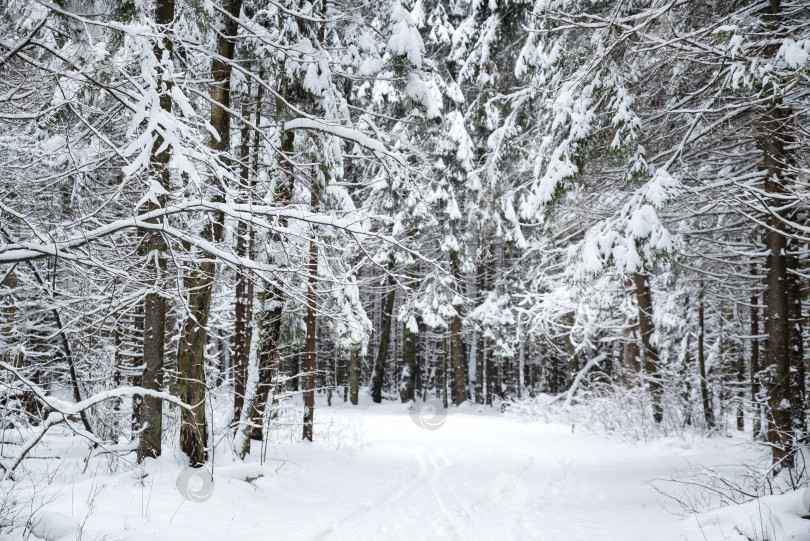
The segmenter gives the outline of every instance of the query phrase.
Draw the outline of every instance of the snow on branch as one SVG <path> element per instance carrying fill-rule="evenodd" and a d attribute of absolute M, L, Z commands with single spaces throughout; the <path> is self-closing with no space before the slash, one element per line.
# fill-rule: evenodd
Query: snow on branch
<path fill-rule="evenodd" d="M 169 393 L 157 391 L 135 386 L 122 387 L 101 392 L 78 402 L 73 403 L 50 396 L 36 384 L 26 378 L 14 367 L 6 362 L 0 361 L 0 368 L 11 372 L 15 378 L 19 380 L 34 393 L 38 400 L 52 410 L 41 424 L 35 430 L 33 435 L 23 443 L 19 451 L 12 457 L 7 460 L 0 460 L 0 466 L 5 472 L 1 480 L 9 479 L 31 449 L 33 449 L 51 427 L 67 421 L 67 417 L 79 415 L 84 411 L 98 404 L 113 398 L 129 397 L 137 395 L 154 397 L 186 409 L 191 410 L 195 408 Z M 80 431 L 78 432 L 97 443 L 93 436 Z"/>
<path fill-rule="evenodd" d="M 322 132 L 345 140 L 354 142 L 364 148 L 370 151 L 378 158 L 387 157 L 392 159 L 399 164 L 404 166 L 405 162 L 401 155 L 390 151 L 380 142 L 364 134 L 358 130 L 338 125 L 331 124 L 312 118 L 298 118 L 286 122 L 284 126 L 284 131 L 297 130 L 310 130 Z"/>

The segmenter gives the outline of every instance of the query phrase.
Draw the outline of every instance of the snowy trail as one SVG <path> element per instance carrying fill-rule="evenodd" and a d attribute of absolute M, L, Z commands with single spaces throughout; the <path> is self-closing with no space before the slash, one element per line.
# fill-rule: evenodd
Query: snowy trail
<path fill-rule="evenodd" d="M 714 440 L 690 444 L 677 440 L 637 445 L 574 432 L 560 425 L 526 424 L 492 413 L 452 412 L 439 430 L 425 430 L 414 424 L 403 405 L 390 405 L 353 408 L 342 406 L 317 410 L 322 440 L 313 444 L 278 445 L 270 449 L 265 466 L 218 463 L 215 473 L 216 484 L 212 498 L 204 503 L 185 502 L 175 489 L 176 461 L 170 456 L 157 461 L 143 484 L 131 473 L 116 476 L 78 479 L 50 508 L 66 513 L 84 525 L 88 534 L 112 533 L 115 538 L 154 539 L 393 540 L 397 539 L 590 541 L 595 540 L 649 541 L 723 539 L 665 511 L 660 497 L 646 481 L 687 468 L 690 463 L 729 464 L 741 460 L 742 447 Z M 93 513 L 87 513 L 89 493 L 95 493 Z M 250 484 L 244 478 L 264 475 Z"/>

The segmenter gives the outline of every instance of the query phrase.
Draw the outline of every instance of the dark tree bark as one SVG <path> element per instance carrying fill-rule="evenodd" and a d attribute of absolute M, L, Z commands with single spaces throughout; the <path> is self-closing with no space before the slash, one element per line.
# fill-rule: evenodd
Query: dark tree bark
<path fill-rule="evenodd" d="M 745 361 L 744 356 L 740 355 L 737 362 L 738 374 L 738 382 L 740 390 L 737 393 L 737 431 L 744 431 L 745 427 L 745 394 L 744 390 L 745 382 Z"/>
<path fill-rule="evenodd" d="M 412 331 L 407 321 L 403 324 L 403 368 L 400 397 L 402 402 L 408 402 L 415 399 L 415 391 L 416 377 L 418 369 L 417 352 L 417 347 L 418 333 Z"/>
<path fill-rule="evenodd" d="M 486 377 L 486 405 L 493 405 L 493 400 L 496 394 L 496 386 L 497 368 L 491 351 L 484 350 L 484 362 Z M 486 349 L 486 340 L 484 340 L 485 347 Z"/>
<path fill-rule="evenodd" d="M 641 371 L 641 367 L 639 343 L 637 314 L 628 316 L 623 332 L 623 360 L 625 371 L 625 382 L 628 387 L 632 387 L 638 383 L 638 376 Z M 625 287 L 626 291 L 631 292 L 635 297 L 635 285 L 632 278 L 628 278 L 625 283 Z"/>
<path fill-rule="evenodd" d="M 139 369 L 143 364 L 142 356 L 144 319 L 143 315 L 145 303 L 139 303 L 135 308 L 132 318 L 131 325 L 127 325 L 127 333 L 125 345 L 130 353 L 125 358 L 125 365 L 132 375 L 132 385 L 141 387 L 143 371 Z M 135 394 L 132 398 L 132 416 L 131 431 L 133 435 L 139 434 L 141 427 L 142 396 Z"/>
<path fill-rule="evenodd" d="M 476 403 L 483 404 L 486 402 L 486 387 L 485 361 L 484 340 L 480 332 L 475 332 L 475 356 L 476 374 L 475 383 Z"/>
<path fill-rule="evenodd" d="M 315 287 L 317 279 L 318 265 L 318 246 L 314 239 L 315 233 L 313 225 L 313 239 L 310 243 L 310 254 L 308 266 L 309 273 L 307 295 L 307 312 L 305 321 L 306 329 L 306 341 L 305 348 L 306 352 L 304 386 L 304 403 L 305 409 L 303 421 L 303 440 L 313 441 L 314 408 L 315 396 L 315 375 L 317 363 L 316 354 L 316 296 Z M 319 192 L 316 183 L 317 175 L 313 174 L 310 189 L 311 202 L 310 200 L 311 211 L 315 211 L 318 207 Z M 325 37 L 326 23 L 321 23 L 318 29 L 318 42 L 321 47 L 325 47 Z M 325 19 L 327 11 L 327 0 L 322 0 L 320 7 L 320 15 Z"/>
<path fill-rule="evenodd" d="M 145 297 L 144 308 L 143 360 L 144 368 L 141 384 L 144 388 L 157 391 L 163 391 L 166 312 L 166 301 L 160 290 L 166 270 L 165 241 L 160 233 L 152 231 L 145 234 L 148 281 L 150 288 Z M 154 53 L 158 61 L 157 74 L 160 107 L 165 111 L 170 111 L 172 106 L 171 86 L 161 75 L 165 69 L 161 59 L 171 64 L 173 56 L 173 43 L 166 35 L 171 31 L 175 9 L 174 0 L 157 0 L 155 4 L 155 21 L 163 30 L 164 34 L 154 46 Z M 143 396 L 140 400 L 140 432 L 137 459 L 141 463 L 145 458 L 160 456 L 162 448 L 162 400 L 152 396 Z M 153 144 L 149 174 L 168 192 L 169 186 L 169 174 L 168 163 L 170 158 L 168 147 L 157 153 L 165 142 L 159 134 Z M 153 210 L 166 205 L 166 195 L 156 195 L 157 202 L 149 201 L 147 210 Z"/>
<path fill-rule="evenodd" d="M 774 370 L 768 401 L 772 420 L 769 430 L 769 440 L 772 446 L 774 462 L 790 467 L 791 439 L 792 435 L 790 373 L 789 301 L 787 291 L 787 268 L 785 252 L 786 242 L 785 236 L 775 231 L 767 231 L 766 240 L 769 250 L 767 266 L 768 304 L 767 308 L 768 330 L 768 345 L 766 351 L 766 364 Z M 769 192 L 773 190 L 773 181 L 768 180 L 765 186 L 772 186 Z"/>
<path fill-rule="evenodd" d="M 486 343 L 484 339 L 483 334 L 479 329 L 474 333 L 475 347 L 475 357 L 473 361 L 475 364 L 475 391 L 476 403 L 481 404 L 489 403 L 489 396 L 487 390 L 487 383 L 489 376 L 485 360 L 485 353 Z M 478 303 L 482 301 L 482 295 L 487 286 L 486 281 L 486 274 L 483 256 L 479 257 L 476 272 L 476 294 Z"/>
<path fill-rule="evenodd" d="M 574 315 L 573 311 L 566 316 L 566 323 L 569 330 L 566 336 L 566 341 L 567 371 L 567 380 L 566 384 L 570 387 L 579 369 L 579 365 L 575 350 L 573 338 Z"/>
<path fill-rule="evenodd" d="M 462 338 L 462 320 L 458 312 L 463 308 L 459 305 L 454 307 L 458 313 L 452 319 L 450 326 L 450 358 L 452 369 L 452 377 L 450 382 L 451 388 L 452 400 L 454 404 L 459 405 L 467 400 L 467 395 L 466 374 L 464 368 L 464 346 Z"/>
<path fill-rule="evenodd" d="M 790 308 L 787 251 L 787 239 L 789 232 L 784 222 L 787 190 L 784 175 L 788 162 L 788 148 L 794 141 L 790 131 L 792 112 L 783 105 L 782 97 L 776 97 L 766 104 L 758 125 L 757 146 L 763 155 L 764 168 L 767 173 L 765 181 L 765 191 L 768 197 L 769 213 L 765 244 L 768 251 L 766 284 L 767 290 L 766 323 L 768 338 L 765 354 L 766 364 L 771 372 L 768 393 L 768 402 L 771 420 L 769 424 L 768 437 L 771 446 L 775 474 L 784 467 L 793 467 L 793 429 L 791 412 L 793 396 L 790 373 L 791 360 L 790 343 Z M 763 10 L 763 18 L 767 28 L 775 31 L 780 27 L 782 17 L 780 0 L 772 0 Z M 779 46 L 775 40 L 765 47 L 764 54 L 775 57 Z M 776 94 L 771 81 L 762 92 Z"/>
<path fill-rule="evenodd" d="M 759 402 L 760 382 L 759 339 L 755 337 L 759 336 L 759 296 L 754 292 L 751 297 L 750 322 L 751 344 L 750 372 L 751 386 L 751 397 L 753 413 L 753 426 L 752 430 L 753 438 L 757 439 L 761 433 L 762 429 L 761 425 L 762 409 Z M 751 270 L 751 274 L 756 276 L 757 272 L 756 265 L 752 265 Z"/>
<path fill-rule="evenodd" d="M 303 440 L 313 441 L 313 431 L 315 396 L 316 348 L 316 300 L 315 285 L 317 280 L 318 264 L 318 246 L 314 239 L 310 243 L 310 253 L 308 267 L 309 273 L 307 295 L 307 311 L 305 321 L 306 329 L 304 391 L 304 405 L 305 409 L 303 421 Z M 313 210 L 318 206 L 318 193 L 313 179 L 313 185 L 311 189 L 311 206 Z"/>
<path fill-rule="evenodd" d="M 800 261 L 796 253 L 800 248 L 797 242 L 791 241 L 788 246 L 789 250 L 787 262 L 788 266 L 789 310 L 790 314 L 789 331 L 792 379 L 791 384 L 792 425 L 795 432 L 796 439 L 800 441 L 806 437 L 806 409 L 805 386 L 806 371 L 803 344 L 804 340 L 803 333 L 804 322 L 802 301 L 803 295 L 803 289 L 802 281 L 797 273 Z"/>
<path fill-rule="evenodd" d="M 441 356 L 440 365 L 440 371 L 441 369 L 440 377 L 438 378 L 441 384 L 441 394 L 442 404 L 445 409 L 449 406 L 448 395 L 448 362 L 447 362 L 449 350 L 449 344 L 445 340 L 445 346 L 444 355 Z"/>
<path fill-rule="evenodd" d="M 338 368 L 339 371 L 340 383 L 343 387 L 343 401 L 344 403 L 348 402 L 349 388 L 348 360 L 345 355 L 341 355 Z"/>
<path fill-rule="evenodd" d="M 455 314 L 450 323 L 450 360 L 452 368 L 451 388 L 452 402 L 458 406 L 467 400 L 467 380 L 465 368 L 465 355 L 462 331 L 462 320 L 463 304 L 459 303 L 454 303 Z M 461 287 L 461 275 L 459 261 L 459 253 L 453 250 L 450 254 L 450 262 L 451 272 L 457 287 Z M 455 291 L 456 299 L 461 299 L 461 291 Z"/>
<path fill-rule="evenodd" d="M 385 368 L 391 336 L 391 327 L 396 292 L 394 279 L 389 275 L 387 282 L 387 292 L 384 298 L 381 319 L 381 330 L 379 346 L 374 368 L 374 374 L 372 384 L 372 400 L 376 403 L 382 402 L 382 389 L 384 385 L 385 377 Z"/>
<path fill-rule="evenodd" d="M 180 447 L 188 458 L 191 467 L 201 467 L 207 459 L 208 431 L 206 417 L 206 388 L 204 356 L 216 264 L 214 260 L 207 259 L 191 272 L 187 280 L 190 290 L 188 301 L 189 315 L 184 324 L 178 351 L 178 368 L 180 375 L 178 388 L 181 400 L 194 407 L 191 411 L 183 409 L 180 433 Z M 222 6 L 228 14 L 222 16 L 222 29 L 217 41 L 217 55 L 212 62 L 211 109 L 211 124 L 217 136 L 212 135 L 209 144 L 212 149 L 221 153 L 224 167 L 230 166 L 226 158 L 230 145 L 230 114 L 231 64 L 234 58 L 235 42 L 233 38 L 238 32 L 237 20 L 241 12 L 242 0 L 222 0 Z M 222 239 L 224 228 L 222 215 L 217 213 L 205 227 L 202 236 L 210 242 L 218 242 Z M 219 202 L 224 201 L 224 190 L 218 190 L 213 199 Z"/>
<path fill-rule="evenodd" d="M 701 283 L 701 290 L 699 295 L 698 316 L 698 362 L 700 382 L 701 399 L 706 425 L 710 428 L 714 428 L 714 418 L 713 411 L 708 389 L 707 375 L 705 359 L 705 324 L 705 309 L 703 285 Z"/>
<path fill-rule="evenodd" d="M 257 440 L 263 440 L 263 431 L 264 413 L 269 404 L 270 393 L 273 387 L 273 380 L 279 369 L 281 328 L 283 305 L 281 301 L 280 292 L 272 288 L 266 294 L 259 342 L 258 361 L 258 379 L 255 392 L 249 409 L 250 421 L 250 439 Z"/>
<path fill-rule="evenodd" d="M 328 359 L 329 368 L 328 373 L 324 374 L 325 384 L 327 395 L 327 405 L 331 407 L 332 403 L 333 390 L 334 390 L 336 383 L 336 374 L 337 376 L 335 357 L 334 355 L 330 355 Z"/>
<path fill-rule="evenodd" d="M 681 397 L 684 408 L 683 412 L 684 420 L 684 426 L 691 426 L 693 422 L 693 412 L 690 398 L 691 396 L 691 387 L 689 383 L 689 376 L 692 372 L 690 349 L 691 345 L 690 336 L 687 336 L 687 343 L 681 373 L 683 381 L 683 387 Z"/>
<path fill-rule="evenodd" d="M 777 217 L 771 217 L 765 239 L 769 254 L 767 258 L 767 304 L 766 311 L 768 338 L 766 353 L 766 364 L 772 371 L 768 402 L 772 421 L 768 432 L 773 454 L 774 463 L 780 467 L 792 467 L 792 430 L 791 407 L 792 394 L 790 372 L 791 359 L 790 344 L 790 308 L 787 251 L 787 233 L 780 214 L 781 197 L 786 193 L 780 175 L 786 157 L 784 127 L 790 114 L 776 102 L 766 113 L 762 125 L 762 133 L 757 143 L 763 151 L 768 176 L 765 182 L 765 190 L 771 197 L 771 204 Z"/>
<path fill-rule="evenodd" d="M 285 390 L 297 393 L 303 389 L 303 367 L 305 363 L 301 361 L 306 357 L 305 347 L 288 354 L 280 369 L 286 375 L 287 379 Z"/>
<path fill-rule="evenodd" d="M 360 369 L 358 361 L 358 353 L 356 349 L 351 349 L 348 365 L 349 391 L 350 401 L 354 406 L 358 404 Z"/>
<path fill-rule="evenodd" d="M 235 289 L 235 309 L 234 334 L 232 339 L 233 361 L 234 396 L 233 423 L 237 428 L 242 416 L 247 388 L 248 368 L 252 330 L 252 309 L 253 303 L 251 283 L 248 274 L 242 270 L 237 269 Z M 240 154 L 241 166 L 240 178 L 242 186 L 238 187 L 240 194 L 238 203 L 246 204 L 250 190 L 250 132 L 248 124 L 244 123 L 241 132 Z M 249 224 L 240 220 L 237 225 L 236 242 L 236 255 L 243 258 L 249 256 L 251 251 L 251 233 Z M 249 118 L 249 111 L 246 102 L 242 108 L 242 117 Z M 250 93 L 250 81 L 248 81 L 248 96 Z M 256 116 L 257 123 L 259 114 L 257 109 Z"/>
<path fill-rule="evenodd" d="M 263 440 L 264 411 L 268 408 L 274 377 L 280 370 L 280 344 L 284 297 L 279 287 L 273 284 L 265 284 L 263 314 L 259 332 L 259 342 L 257 356 L 258 376 L 251 403 L 248 407 L 250 431 L 249 440 Z M 291 131 L 282 132 L 281 138 L 279 166 L 287 171 L 286 180 L 276 193 L 275 200 L 281 206 L 291 199 L 293 178 L 285 157 L 291 155 L 294 149 L 295 134 Z M 286 79 L 281 78 L 278 85 L 278 96 L 275 101 L 276 124 L 280 127 L 284 121 L 284 101 L 280 98 L 286 94 Z M 256 125 L 259 126 L 263 91 L 260 85 L 257 96 L 257 114 Z M 258 159 L 260 148 L 258 136 L 254 141 L 254 169 L 258 169 Z M 246 438 L 243 456 L 247 453 L 250 441 Z M 282 227 L 287 226 L 287 219 L 283 218 L 279 220 Z M 273 233 L 270 238 L 278 240 L 277 234 Z M 262 70 L 260 76 L 264 75 Z"/>
<path fill-rule="evenodd" d="M 661 401 L 662 388 L 660 380 L 659 367 L 659 357 L 657 349 L 651 342 L 652 335 L 654 331 L 652 297 L 649 282 L 649 275 L 641 273 L 637 273 L 632 277 L 636 288 L 636 294 L 638 305 L 639 328 L 641 337 L 641 348 L 644 354 L 645 368 L 645 373 L 649 381 L 653 410 L 653 416 L 656 423 L 660 423 L 663 419 L 663 411 Z"/>

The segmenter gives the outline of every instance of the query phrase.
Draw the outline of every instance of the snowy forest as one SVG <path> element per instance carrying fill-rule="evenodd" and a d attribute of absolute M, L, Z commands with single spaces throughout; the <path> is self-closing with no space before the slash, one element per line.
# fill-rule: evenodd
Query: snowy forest
<path fill-rule="evenodd" d="M 810 540 L 808 277 L 810 265 L 810 2 L 798 0 L 0 0 L 0 539 L 190 539 L 739 540 Z"/>

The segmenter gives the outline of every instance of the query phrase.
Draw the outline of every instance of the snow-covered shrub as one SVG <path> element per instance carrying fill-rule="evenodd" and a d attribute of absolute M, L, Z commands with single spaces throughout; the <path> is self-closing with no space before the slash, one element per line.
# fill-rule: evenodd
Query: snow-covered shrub
<path fill-rule="evenodd" d="M 751 541 L 765 541 L 810 540 L 810 479 L 807 468 L 808 454 L 807 449 L 797 450 L 794 455 L 796 465 L 793 469 L 783 468 L 775 475 L 769 449 L 764 445 L 759 457 L 746 464 L 729 464 L 709 467 L 701 464 L 693 464 L 683 471 L 674 473 L 670 478 L 654 480 L 651 484 L 670 503 L 669 508 L 702 524 L 716 522 L 741 537 L 729 537 L 729 539 L 745 539 Z"/>
<path fill-rule="evenodd" d="M 27 476 L 18 476 L 15 480 L 7 479 L 0 482 L 0 538 L 5 539 L 9 538 L 15 533 L 24 532 L 31 527 L 43 507 L 53 501 L 52 497 L 46 498 L 42 489 L 37 486 L 33 479 Z"/>
<path fill-rule="evenodd" d="M 530 422 L 541 422 L 571 425 L 573 429 L 584 429 L 595 433 L 616 435 L 627 439 L 645 441 L 663 436 L 682 436 L 686 429 L 684 421 L 684 408 L 679 398 L 673 393 L 665 393 L 663 398 L 664 414 L 664 422 L 656 424 L 652 416 L 652 404 L 649 393 L 642 387 L 627 388 L 608 383 L 594 383 L 576 393 L 576 400 L 566 407 L 564 396 L 554 397 L 542 393 L 535 397 L 505 402 L 503 407 L 506 414 Z"/>
<path fill-rule="evenodd" d="M 677 472 L 667 479 L 656 480 L 653 485 L 659 492 L 677 503 L 684 515 L 691 515 L 727 507 L 738 506 L 755 499 L 790 493 L 810 487 L 810 476 L 807 469 L 809 456 L 807 449 L 797 451 L 795 457 L 796 467 L 792 469 L 784 468 L 775 475 L 767 447 L 763 445 L 760 456 L 745 464 L 733 464 L 717 467 L 710 467 L 695 463 L 682 471 Z"/>

